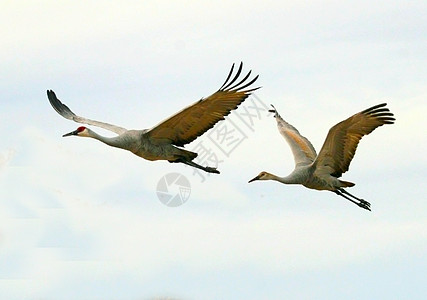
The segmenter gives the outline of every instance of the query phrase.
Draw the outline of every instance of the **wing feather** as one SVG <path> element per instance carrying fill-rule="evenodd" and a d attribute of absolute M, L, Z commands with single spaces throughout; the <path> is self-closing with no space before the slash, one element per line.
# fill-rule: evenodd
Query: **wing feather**
<path fill-rule="evenodd" d="M 238 107 L 251 93 L 260 87 L 255 88 L 245 89 L 257 80 L 258 75 L 248 83 L 244 84 L 249 77 L 251 72 L 242 80 L 236 84 L 234 84 L 241 74 L 243 64 L 241 63 L 237 72 L 231 81 L 234 68 L 234 63 L 224 83 L 218 91 L 206 98 L 202 99 L 187 107 L 150 129 L 147 133 L 153 142 L 170 142 L 177 146 L 182 146 L 191 142 L 215 125 L 219 121 L 224 119 L 230 112 Z"/>
<path fill-rule="evenodd" d="M 321 169 L 336 177 L 340 177 L 344 173 L 348 171 L 350 163 L 354 156 L 359 142 L 363 136 L 367 135 L 377 128 L 385 124 L 393 124 L 395 120 L 393 113 L 390 112 L 385 103 L 376 105 L 356 114 L 337 124 L 330 129 L 323 145 L 315 162 L 317 169 Z"/>
<path fill-rule="evenodd" d="M 62 116 L 67 119 L 74 121 L 78 123 L 86 124 L 95 126 L 109 130 L 118 134 L 121 134 L 127 130 L 124 128 L 110 124 L 93 120 L 88 119 L 77 115 L 69 109 L 69 107 L 62 103 L 57 97 L 53 90 L 47 90 L 47 95 L 50 103 L 55 110 Z"/>
<path fill-rule="evenodd" d="M 273 105 L 272 104 L 273 110 L 269 111 L 275 113 L 274 117 L 276 118 L 278 129 L 282 136 L 285 138 L 291 149 L 294 157 L 295 165 L 297 166 L 302 165 L 306 165 L 310 164 L 315 160 L 316 156 L 316 152 L 313 146 L 309 140 L 300 134 L 298 130 L 282 118 Z"/>

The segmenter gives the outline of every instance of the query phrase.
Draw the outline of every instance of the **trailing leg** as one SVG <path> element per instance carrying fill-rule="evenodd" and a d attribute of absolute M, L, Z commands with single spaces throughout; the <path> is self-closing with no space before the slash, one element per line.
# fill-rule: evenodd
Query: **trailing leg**
<path fill-rule="evenodd" d="M 334 191 L 333 192 L 342 197 L 365 209 L 371 211 L 370 207 L 370 203 L 362 199 L 360 199 L 352 195 L 344 190 L 344 189 L 341 188 Z M 359 201 L 356 201 L 345 195 L 348 195 Z"/>
<path fill-rule="evenodd" d="M 345 194 L 350 196 L 359 201 L 367 206 L 371 207 L 370 206 L 370 203 L 353 195 L 344 189 L 342 188 L 341 187 L 340 191 Z"/>
<path fill-rule="evenodd" d="M 216 168 L 212 167 L 205 167 L 198 164 L 193 161 L 189 161 L 182 158 L 180 158 L 178 159 L 173 161 L 169 161 L 169 162 L 174 163 L 183 163 L 188 165 L 202 170 L 206 172 L 211 173 L 220 174 L 220 173 Z"/>

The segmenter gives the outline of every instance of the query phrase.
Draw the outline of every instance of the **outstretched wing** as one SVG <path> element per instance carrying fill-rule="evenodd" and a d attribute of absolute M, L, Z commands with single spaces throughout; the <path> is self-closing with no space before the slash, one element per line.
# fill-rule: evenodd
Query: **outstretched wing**
<path fill-rule="evenodd" d="M 251 92 L 258 89 L 260 87 L 246 89 L 256 81 L 258 76 L 247 82 L 250 75 L 251 71 L 241 80 L 236 83 L 241 73 L 243 65 L 241 63 L 234 77 L 230 80 L 232 76 L 234 68 L 234 63 L 225 82 L 218 91 L 206 98 L 200 100 L 184 109 L 150 129 L 147 133 L 152 140 L 152 143 L 166 141 L 178 146 L 182 146 L 191 142 L 215 125 L 219 121 L 224 119 L 224 116 L 228 115 L 230 111 L 235 109 L 249 96 Z"/>
<path fill-rule="evenodd" d="M 359 142 L 363 136 L 368 134 L 378 127 L 387 124 L 393 124 L 395 120 L 394 116 L 386 106 L 386 102 L 372 107 L 354 115 L 347 119 L 333 126 L 330 130 L 315 162 L 316 166 L 319 171 L 326 172 L 336 177 L 339 177 L 348 170 L 350 163 L 353 158 Z"/>
<path fill-rule="evenodd" d="M 310 164 L 315 160 L 316 156 L 316 152 L 313 146 L 309 140 L 300 134 L 298 130 L 290 124 L 285 121 L 279 114 L 273 105 L 271 105 L 274 109 L 269 111 L 275 113 L 274 117 L 276 118 L 277 124 L 278 129 L 282 136 L 285 138 L 291 149 L 294 157 L 295 165 L 297 166 L 302 165 L 306 165 Z"/>
<path fill-rule="evenodd" d="M 78 116 L 74 113 L 64 104 L 57 98 L 55 93 L 51 90 L 47 90 L 47 95 L 50 102 L 53 108 L 62 116 L 67 119 L 72 120 L 78 123 L 86 124 L 95 126 L 109 130 L 118 134 L 120 134 L 128 130 L 121 127 L 106 123 L 88 119 Z"/>

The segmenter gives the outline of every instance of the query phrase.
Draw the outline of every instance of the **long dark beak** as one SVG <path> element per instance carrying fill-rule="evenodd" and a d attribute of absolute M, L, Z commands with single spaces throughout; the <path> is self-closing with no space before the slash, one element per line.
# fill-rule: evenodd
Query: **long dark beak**
<path fill-rule="evenodd" d="M 63 137 L 72 136 L 73 135 L 77 135 L 78 134 L 78 130 L 74 130 L 76 131 L 73 131 L 69 133 L 64 134 Z"/>
<path fill-rule="evenodd" d="M 247 182 L 250 183 L 259 179 L 260 178 L 259 175 L 257 176 L 252 179 Z"/>

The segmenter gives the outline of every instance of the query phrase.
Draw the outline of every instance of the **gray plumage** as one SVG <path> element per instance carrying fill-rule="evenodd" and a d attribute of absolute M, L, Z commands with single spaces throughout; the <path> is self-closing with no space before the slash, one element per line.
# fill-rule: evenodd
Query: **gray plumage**
<path fill-rule="evenodd" d="M 240 105 L 251 93 L 259 88 L 249 88 L 257 80 L 258 75 L 248 82 L 251 72 L 238 82 L 243 66 L 241 62 L 238 69 L 233 78 L 234 63 L 224 83 L 219 90 L 208 97 L 200 100 L 189 106 L 165 120 L 150 129 L 138 130 L 128 130 L 118 126 L 85 118 L 77 115 L 58 99 L 52 90 L 47 91 L 48 98 L 53 108 L 64 118 L 80 123 L 100 127 L 116 133 L 115 137 L 105 137 L 100 135 L 88 128 L 82 126 L 64 136 L 77 136 L 94 138 L 110 146 L 127 150 L 147 160 L 166 160 L 172 163 L 183 163 L 200 169 L 210 173 L 220 173 L 216 168 L 201 166 L 193 161 L 198 154 L 187 150 L 179 148 L 193 141 L 212 127 Z"/>
<path fill-rule="evenodd" d="M 385 103 L 364 110 L 337 124 L 330 129 L 323 145 L 318 155 L 309 140 L 300 134 L 297 129 L 284 120 L 273 106 L 273 110 L 279 131 L 287 141 L 292 150 L 295 162 L 295 168 L 291 174 L 285 177 L 280 177 L 264 171 L 254 178 L 249 181 L 250 182 L 257 180 L 274 180 L 286 184 L 300 184 L 310 189 L 323 190 L 329 190 L 339 195 L 365 209 L 370 210 L 370 203 L 362 199 L 358 198 L 348 192 L 343 188 L 355 186 L 354 183 L 337 179 L 348 170 L 350 163 L 353 158 L 359 142 L 362 137 L 370 133 L 376 128 L 385 124 L 393 124 L 395 120 Z"/>

